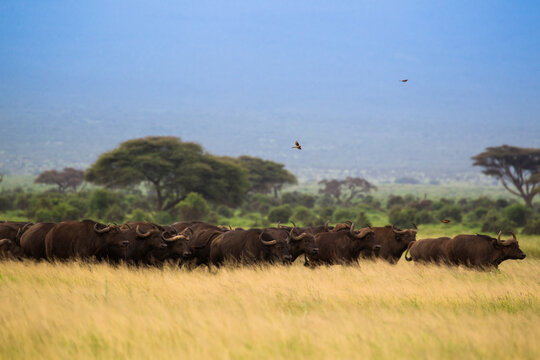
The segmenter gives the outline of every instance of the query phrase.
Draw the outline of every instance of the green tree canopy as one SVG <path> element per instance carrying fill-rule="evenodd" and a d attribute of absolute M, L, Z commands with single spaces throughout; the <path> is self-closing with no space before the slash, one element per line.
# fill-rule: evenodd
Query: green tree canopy
<path fill-rule="evenodd" d="M 86 172 L 86 179 L 90 182 L 110 188 L 123 188 L 146 183 L 155 190 L 157 202 L 156 207 L 158 211 L 171 209 L 191 192 L 196 192 L 202 195 L 208 200 L 229 205 L 238 205 L 249 186 L 246 173 L 242 168 L 230 161 L 205 153 L 199 143 L 183 142 L 178 137 L 167 137 L 153 136 L 125 141 L 115 149 L 101 155 L 98 159 Z"/>
<path fill-rule="evenodd" d="M 241 156 L 235 160 L 248 172 L 249 180 L 252 185 L 252 191 L 255 192 L 266 193 L 272 190 L 276 198 L 279 192 L 285 184 L 296 184 L 297 180 L 294 174 L 285 169 L 283 164 L 255 157 L 245 156 Z"/>
<path fill-rule="evenodd" d="M 341 205 L 350 206 L 352 200 L 358 197 L 362 197 L 364 193 L 368 193 L 371 191 L 376 191 L 377 187 L 366 180 L 358 177 L 348 177 L 343 180 L 332 179 L 330 180 L 322 180 L 317 183 L 325 187 L 319 190 L 319 193 L 329 195 L 335 198 L 337 204 Z"/>
<path fill-rule="evenodd" d="M 540 190 L 539 186 L 540 182 L 540 148 L 523 148 L 506 145 L 496 147 L 489 147 L 483 152 L 471 158 L 474 160 L 473 166 L 479 166 L 484 168 L 483 173 L 489 176 L 492 176 L 501 181 L 503 185 L 510 193 L 523 198 L 527 206 L 532 207 L 532 202 L 534 197 Z"/>

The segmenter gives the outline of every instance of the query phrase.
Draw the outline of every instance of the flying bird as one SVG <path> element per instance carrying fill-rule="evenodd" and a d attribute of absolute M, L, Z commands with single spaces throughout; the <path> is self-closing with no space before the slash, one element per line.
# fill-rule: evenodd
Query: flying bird
<path fill-rule="evenodd" d="M 400 80 L 400 81 L 404 83 L 408 81 L 408 79 L 404 79 Z"/>
<path fill-rule="evenodd" d="M 295 141 L 295 146 L 294 146 L 290 148 L 295 148 L 299 150 L 303 149 L 302 148 L 298 141 Z"/>
<path fill-rule="evenodd" d="M 442 219 L 444 220 L 440 220 L 440 222 L 446 224 L 451 222 L 451 220 L 447 219 Z"/>

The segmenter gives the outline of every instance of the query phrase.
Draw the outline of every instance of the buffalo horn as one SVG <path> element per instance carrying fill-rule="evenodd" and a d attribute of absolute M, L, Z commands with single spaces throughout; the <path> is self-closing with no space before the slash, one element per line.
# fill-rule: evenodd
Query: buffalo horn
<path fill-rule="evenodd" d="M 329 220 L 327 220 L 324 225 L 325 231 L 328 232 L 329 230 L 328 223 L 329 225 Z"/>
<path fill-rule="evenodd" d="M 497 239 L 497 243 L 500 244 L 502 243 L 500 238 L 502 233 L 502 231 L 501 229 L 498 233 Z"/>
<path fill-rule="evenodd" d="M 354 223 L 351 222 L 350 227 L 350 232 L 352 235 L 356 235 L 354 231 Z"/>
<path fill-rule="evenodd" d="M 392 225 L 392 229 L 394 233 L 399 234 L 403 234 L 407 233 L 407 230 L 396 230 L 394 226 L 395 225 Z"/>
<path fill-rule="evenodd" d="M 136 234 L 138 237 L 145 238 L 151 235 L 152 231 L 152 230 L 149 231 L 145 233 L 141 232 L 139 228 L 139 225 L 137 225 L 136 230 Z"/>
<path fill-rule="evenodd" d="M 176 241 L 180 239 L 186 239 L 188 238 L 184 235 L 183 234 L 177 235 L 170 237 L 166 237 L 163 232 L 163 235 L 162 233 L 161 237 L 165 242 L 171 242 Z"/>
<path fill-rule="evenodd" d="M 105 226 L 103 229 L 98 229 L 98 224 L 97 222 L 94 226 L 94 230 L 95 232 L 100 234 L 103 233 L 110 231 L 113 228 L 109 225 Z"/>
<path fill-rule="evenodd" d="M 276 239 L 268 241 L 263 240 L 262 235 L 263 237 L 263 235 L 262 231 L 259 237 L 260 241 L 265 245 L 274 245 L 278 242 L 277 241 Z"/>

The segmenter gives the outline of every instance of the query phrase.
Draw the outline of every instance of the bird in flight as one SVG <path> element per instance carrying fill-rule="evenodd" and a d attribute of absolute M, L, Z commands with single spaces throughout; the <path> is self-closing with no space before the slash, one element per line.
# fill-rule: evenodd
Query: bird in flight
<path fill-rule="evenodd" d="M 303 149 L 302 148 L 298 141 L 295 141 L 295 146 L 294 146 L 290 148 L 295 148 L 299 150 Z"/>
<path fill-rule="evenodd" d="M 400 80 L 400 81 L 404 83 L 408 81 L 408 79 L 404 79 Z"/>
<path fill-rule="evenodd" d="M 440 222 L 446 224 L 451 222 L 451 220 L 447 219 L 442 219 L 444 220 L 440 220 Z"/>

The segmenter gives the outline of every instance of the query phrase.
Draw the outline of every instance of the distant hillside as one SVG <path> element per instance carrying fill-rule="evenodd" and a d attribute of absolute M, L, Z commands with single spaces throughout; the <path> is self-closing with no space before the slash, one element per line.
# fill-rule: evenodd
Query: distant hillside
<path fill-rule="evenodd" d="M 328 114 L 310 118 L 296 114 L 249 114 L 195 113 L 191 114 L 154 112 L 124 113 L 118 110 L 107 112 L 81 109 L 71 111 L 49 110 L 41 112 L 29 111 L 0 111 L 3 134 L 0 144 L 0 171 L 13 174 L 36 174 L 46 169 L 68 167 L 87 168 L 102 152 L 112 149 L 124 140 L 150 135 L 172 135 L 181 137 L 185 141 L 194 141 L 203 145 L 206 150 L 214 154 L 235 156 L 246 154 L 285 163 L 287 167 L 305 180 L 352 175 L 358 175 L 390 182 L 397 177 L 408 175 L 426 182 L 431 178 L 453 178 L 477 181 L 479 170 L 472 168 L 470 158 L 486 147 L 506 143 L 527 146 L 540 146 L 540 137 L 537 129 L 526 129 L 518 126 L 508 127 L 502 125 L 485 128 L 479 125 L 459 123 L 455 126 L 411 120 L 408 124 L 394 125 L 388 122 L 340 117 L 332 119 Z M 290 149 L 296 138 L 302 144 L 303 150 Z"/>

